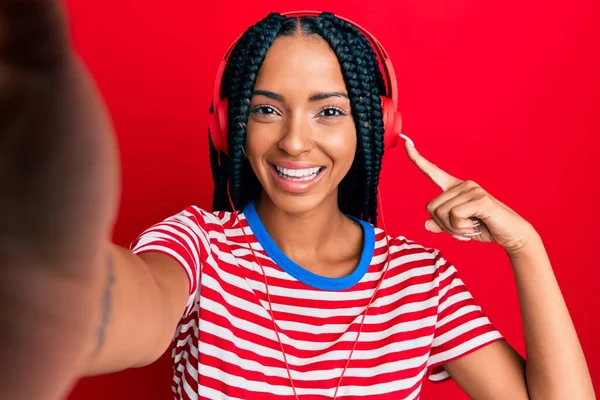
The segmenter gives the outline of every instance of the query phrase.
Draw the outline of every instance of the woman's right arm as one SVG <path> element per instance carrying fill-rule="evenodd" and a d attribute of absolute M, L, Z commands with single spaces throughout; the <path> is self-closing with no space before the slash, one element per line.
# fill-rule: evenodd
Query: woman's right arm
<path fill-rule="evenodd" d="M 117 210 L 119 187 L 119 169 L 116 146 L 110 120 L 92 81 L 71 49 L 59 0 L 0 0 L 0 399 L 59 399 L 65 396 L 79 377 L 144 365 L 159 357 L 167 346 L 188 298 L 187 278 L 182 268 L 167 256 L 149 253 L 139 256 L 109 243 Z"/>
<path fill-rule="evenodd" d="M 178 323 L 184 311 L 188 298 L 188 279 L 183 269 L 173 258 L 157 252 L 148 252 L 136 255 L 126 249 L 109 243 L 108 247 L 107 272 L 103 280 L 104 284 L 99 301 L 101 305 L 100 317 L 92 355 L 83 369 L 83 375 L 87 376 L 119 371 L 125 369 L 145 366 L 154 362 L 163 354 L 170 344 Z"/>

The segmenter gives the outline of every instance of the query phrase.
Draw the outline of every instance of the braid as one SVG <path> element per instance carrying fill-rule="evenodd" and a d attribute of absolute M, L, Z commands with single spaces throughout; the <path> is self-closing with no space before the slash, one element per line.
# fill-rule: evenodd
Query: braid
<path fill-rule="evenodd" d="M 279 32 L 283 19 L 281 15 L 273 13 L 250 28 L 246 32 L 238 42 L 232 52 L 224 72 L 221 90 L 222 96 L 228 98 L 228 158 L 223 154 L 219 155 L 222 161 L 219 167 L 219 175 L 215 182 L 215 189 L 213 203 L 214 209 L 231 210 L 227 192 L 227 180 L 229 184 L 229 191 L 235 208 L 239 209 L 259 190 L 260 185 L 254 174 L 247 172 L 250 168 L 243 152 L 245 142 L 250 103 L 255 81 L 267 51 Z M 250 190 L 244 190 L 245 185 Z"/>
<path fill-rule="evenodd" d="M 242 152 L 245 145 L 246 131 L 249 113 L 249 107 L 256 78 L 263 61 L 270 46 L 276 37 L 281 27 L 282 17 L 277 14 L 271 14 L 252 29 L 252 43 L 246 47 L 239 47 L 240 51 L 232 53 L 231 63 L 239 65 L 242 73 L 238 76 L 238 81 L 233 80 L 231 85 L 224 90 L 224 94 L 229 100 L 229 107 L 228 120 L 230 128 L 229 144 L 230 164 L 230 189 L 234 206 L 239 209 L 245 200 L 243 194 L 243 167 L 246 162 Z M 227 77 L 223 76 L 226 82 Z"/>
<path fill-rule="evenodd" d="M 260 196 L 261 186 L 243 153 L 251 98 L 257 76 L 269 48 L 277 36 L 290 36 L 301 30 L 304 35 L 319 35 L 328 43 L 338 58 L 348 93 L 357 134 L 357 149 L 352 166 L 340 184 L 338 199 L 340 211 L 375 224 L 377 217 L 377 190 L 383 154 L 383 115 L 380 96 L 386 93 L 385 85 L 376 55 L 368 39 L 353 25 L 336 17 L 330 13 L 323 13 L 318 17 L 287 18 L 275 13 L 270 15 L 247 30 L 238 42 L 232 52 L 224 72 L 221 90 L 222 96 L 228 98 L 228 156 L 215 150 L 211 140 L 211 164 L 215 186 L 213 209 L 231 210 L 227 194 L 227 181 L 235 209 L 240 209 L 249 201 Z M 355 195 L 363 192 L 363 196 Z"/>
<path fill-rule="evenodd" d="M 217 151 L 214 146 L 210 133 L 208 136 L 211 167 L 214 185 L 213 208 L 215 210 L 223 209 L 223 200 L 222 196 L 217 196 L 218 193 L 223 193 L 225 188 L 227 178 L 227 174 L 223 173 L 223 169 L 225 168 L 226 164 L 222 158 L 227 156 Z"/>
<path fill-rule="evenodd" d="M 328 12 L 324 12 L 319 16 L 329 21 L 339 29 L 350 33 L 353 37 L 357 38 L 364 50 L 363 56 L 368 60 L 369 68 L 369 72 L 375 77 L 376 85 L 373 89 L 377 89 L 377 95 L 385 96 L 387 93 L 383 76 L 379 67 L 379 64 L 376 53 L 373 51 L 372 46 L 368 39 L 352 24 L 337 17 L 333 14 Z"/>
<path fill-rule="evenodd" d="M 360 65 L 363 60 L 365 61 L 364 66 L 367 70 L 366 75 L 359 76 L 363 89 L 370 94 L 369 113 L 372 117 L 370 122 L 373 132 L 370 136 L 373 152 L 372 181 L 371 190 L 368 190 L 370 208 L 368 212 L 372 221 L 376 221 L 377 199 L 377 193 L 384 149 L 383 126 L 383 114 L 379 96 L 386 95 L 385 83 L 379 65 L 376 54 L 373 50 L 370 42 L 355 26 L 348 22 L 340 19 L 329 13 L 322 13 L 321 17 L 329 21 L 340 30 L 347 33 L 349 41 L 353 39 L 358 42 L 354 44 L 359 50 L 364 59 L 355 61 Z M 369 79 L 367 77 L 374 78 L 374 83 Z"/>
<path fill-rule="evenodd" d="M 341 197 L 352 196 L 347 190 L 359 190 L 363 193 L 362 206 L 359 211 L 359 217 L 375 224 L 377 204 L 376 194 L 379 173 L 381 165 L 380 160 L 382 154 L 379 150 L 375 139 L 378 135 L 383 141 L 382 118 L 382 114 L 376 75 L 372 71 L 374 53 L 366 39 L 355 30 L 347 31 L 342 21 L 325 12 L 317 23 L 320 35 L 327 41 L 338 57 L 350 99 L 352 111 L 357 131 L 357 155 L 349 173 L 344 179 L 349 181 L 340 186 Z M 356 169 L 363 170 L 362 174 L 356 173 Z M 362 176 L 362 182 L 355 182 Z"/>

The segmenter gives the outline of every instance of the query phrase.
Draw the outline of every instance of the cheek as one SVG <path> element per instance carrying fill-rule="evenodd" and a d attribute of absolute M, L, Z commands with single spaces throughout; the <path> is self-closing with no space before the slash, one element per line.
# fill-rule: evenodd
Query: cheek
<path fill-rule="evenodd" d="M 246 138 L 245 142 L 247 151 L 255 147 L 258 141 L 256 140 L 258 135 L 257 136 L 256 127 L 254 123 L 253 123 L 251 119 L 248 122 L 246 129 Z"/>
<path fill-rule="evenodd" d="M 246 150 L 251 152 L 256 155 L 261 155 L 265 153 L 274 146 L 276 146 L 280 137 L 280 128 L 277 123 L 260 123 L 250 119 L 247 126 L 246 133 Z"/>
<path fill-rule="evenodd" d="M 260 177 L 260 171 L 265 168 L 262 163 L 262 158 L 265 153 L 267 153 L 272 144 L 269 140 L 265 140 L 265 137 L 268 132 L 261 132 L 260 126 L 251 122 L 249 122 L 247 129 L 245 148 L 247 157 L 252 169 L 257 176 Z"/>
<path fill-rule="evenodd" d="M 323 140 L 320 142 L 323 149 L 330 157 L 339 170 L 341 168 L 345 170 L 349 169 L 354 159 L 357 145 L 356 131 L 353 123 L 347 128 L 338 132 L 340 133 L 325 135 Z"/>

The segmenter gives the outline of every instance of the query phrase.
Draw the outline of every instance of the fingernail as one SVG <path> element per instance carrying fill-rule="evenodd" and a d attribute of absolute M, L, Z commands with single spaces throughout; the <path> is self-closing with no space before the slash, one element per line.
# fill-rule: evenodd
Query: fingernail
<path fill-rule="evenodd" d="M 463 236 L 457 235 L 452 235 L 454 238 L 460 241 L 470 241 L 471 239 L 471 238 Z"/>
<path fill-rule="evenodd" d="M 475 236 L 480 235 L 483 233 L 481 232 L 476 232 L 474 233 L 468 233 L 464 234 L 464 236 L 471 237 Z"/>
<path fill-rule="evenodd" d="M 415 145 L 412 139 L 411 139 L 407 136 L 404 134 L 400 133 L 399 136 L 403 138 L 405 141 L 409 143 L 409 145 L 415 148 Z"/>
<path fill-rule="evenodd" d="M 425 229 L 430 232 L 431 232 L 429 228 L 428 227 L 428 220 L 426 220 L 425 225 Z"/>

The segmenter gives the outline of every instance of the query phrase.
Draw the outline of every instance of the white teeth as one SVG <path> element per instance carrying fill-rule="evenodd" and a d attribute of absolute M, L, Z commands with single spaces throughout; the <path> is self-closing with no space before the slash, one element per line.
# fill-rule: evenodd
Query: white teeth
<path fill-rule="evenodd" d="M 293 178 L 297 180 L 307 180 L 311 179 L 319 173 L 322 167 L 309 168 L 303 169 L 293 169 L 283 168 L 275 165 L 275 167 L 278 173 L 282 176 L 288 178 Z"/>

